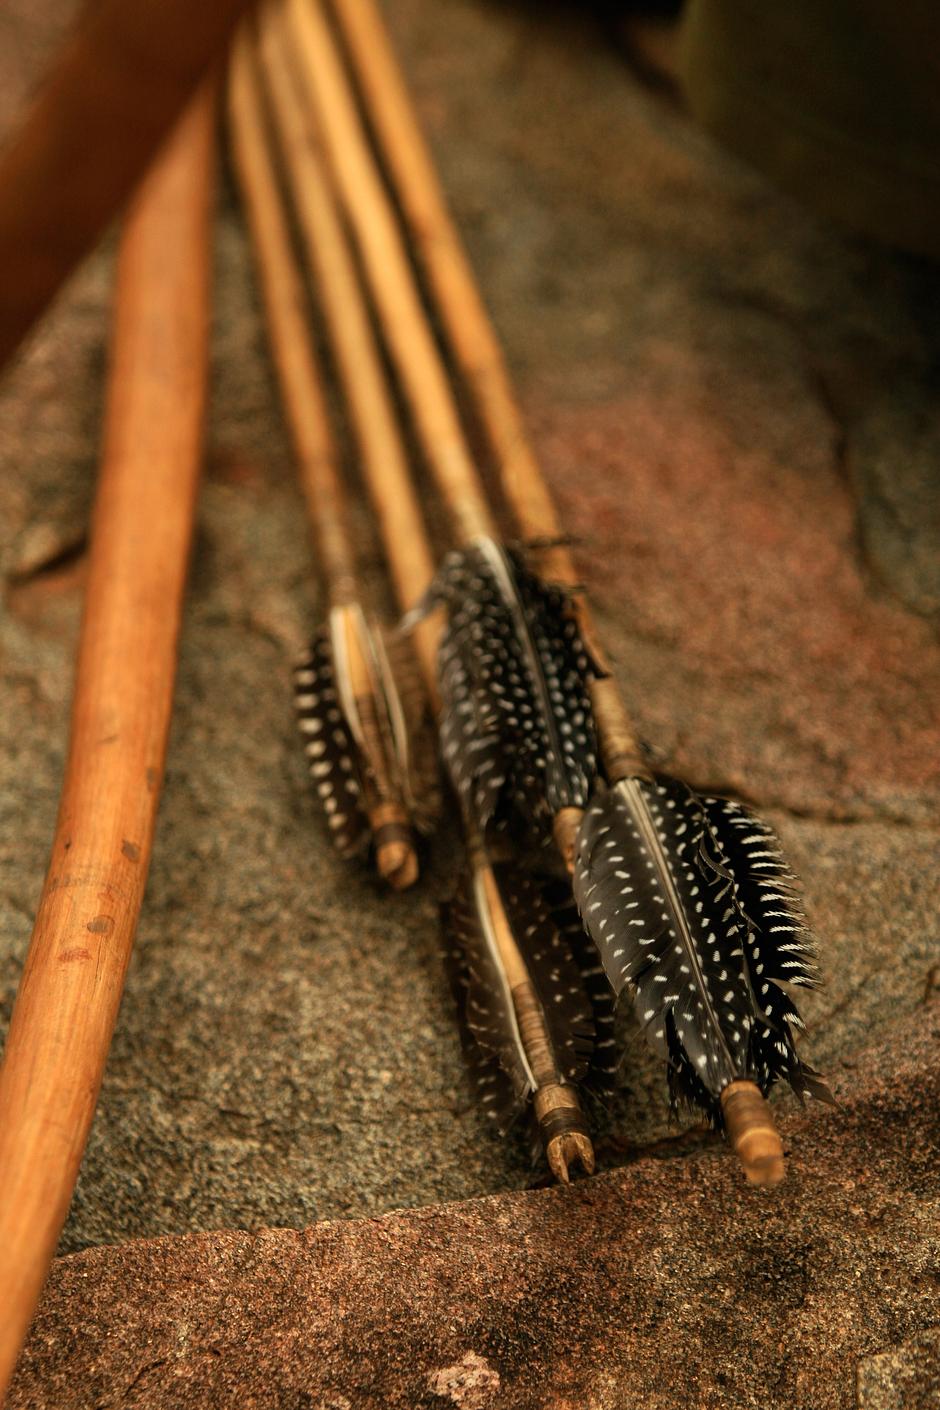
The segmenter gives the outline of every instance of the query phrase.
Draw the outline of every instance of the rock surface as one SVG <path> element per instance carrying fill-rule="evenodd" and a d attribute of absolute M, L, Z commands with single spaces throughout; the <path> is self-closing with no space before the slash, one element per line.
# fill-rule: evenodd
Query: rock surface
<path fill-rule="evenodd" d="M 494 1145 L 469 1098 L 437 946 L 437 904 L 453 880 L 446 839 L 421 890 L 392 901 L 330 854 L 292 727 L 288 670 L 319 610 L 305 526 L 277 407 L 243 227 L 226 171 L 220 178 L 213 394 L 207 461 L 164 798 L 145 909 L 94 1131 L 61 1249 L 144 1237 L 356 1217 L 364 1224 L 135 1246 L 59 1264 L 17 1404 L 112 1404 L 140 1373 L 126 1404 L 338 1406 L 446 1404 L 430 1383 L 468 1406 L 500 1375 L 499 1406 L 696 1404 L 688 1348 L 709 1367 L 701 1405 L 781 1404 L 846 1405 L 852 1357 L 863 1356 L 858 1403 L 879 1410 L 882 1383 L 918 1388 L 929 1273 L 907 1259 L 928 1237 L 902 1144 L 903 1104 L 928 1076 L 904 1086 L 936 984 L 940 673 L 935 395 L 940 346 L 936 273 L 829 231 L 714 148 L 674 107 L 644 89 L 583 22 L 475 0 L 395 0 L 389 14 L 461 227 L 643 736 L 671 767 L 754 800 L 777 826 L 804 884 L 828 982 L 806 1005 L 809 1056 L 856 1099 L 848 1117 L 813 1110 L 788 1121 L 798 1176 L 778 1205 L 749 1204 L 730 1167 L 693 1134 L 666 1165 L 643 1163 L 567 1194 L 535 1194 L 370 1222 L 388 1210 L 520 1189 L 538 1179 L 522 1144 Z M 0 1012 L 10 1012 L 51 836 L 63 761 L 84 549 L 102 412 L 113 240 L 82 269 L 0 390 L 0 690 Z M 250 1326 L 252 1296 L 264 1301 L 280 1401 L 244 1360 L 214 1363 L 209 1329 L 178 1381 L 132 1357 L 172 1333 L 185 1352 L 185 1303 L 215 1279 L 202 1322 Z M 657 1067 L 628 1020 L 624 1086 L 599 1127 L 605 1169 L 672 1137 Z M 813 1401 L 850 1282 L 849 1206 L 828 1203 L 841 1152 L 859 1168 L 871 1148 L 879 1183 L 854 1197 L 877 1248 L 856 1280 L 840 1380 Z M 0 88 L 3 126 L 63 25 L 63 3 L 13 8 Z M 345 1343 L 317 1297 L 317 1275 L 344 1305 L 371 1304 L 374 1364 L 389 1350 L 386 1399 L 371 1399 L 368 1365 L 352 1380 L 354 1322 Z M 770 1288 L 763 1382 L 721 1328 L 757 1313 Z M 826 1262 L 789 1324 L 779 1309 L 805 1283 L 801 1250 L 832 1248 L 844 1280 L 826 1287 Z M 111 1360 L 93 1373 L 77 1312 L 83 1275 L 102 1285 L 91 1312 Z M 324 1337 L 334 1350 L 323 1381 L 291 1380 L 291 1348 Z M 549 1324 L 554 1382 L 542 1392 L 517 1367 L 542 1347 Z M 97 1376 L 97 1398 L 65 1400 L 70 1362 Z M 634 1286 L 634 1262 L 676 1248 L 663 1301 L 652 1262 Z M 419 1357 L 411 1331 L 438 1297 L 441 1322 Z M 296 1268 L 295 1333 L 272 1288 Z M 363 555 L 379 592 L 377 543 L 362 513 Z M 715 1298 L 696 1256 L 722 1248 Z M 885 1040 L 877 1064 L 855 1066 L 860 1048 Z M 487 1301 L 485 1270 L 495 1259 L 501 1280 Z M 579 1243 L 581 1283 L 561 1254 Z M 589 1277 L 585 1249 L 604 1249 Z"/>
<path fill-rule="evenodd" d="M 940 1396 L 940 1156 L 936 1115 L 940 1096 L 940 1004 L 934 1003 L 911 1034 L 865 1053 L 837 1081 L 840 1111 L 788 1121 L 789 1181 L 768 1199 L 746 1188 L 732 1159 L 721 1154 L 651 1160 L 569 1187 L 431 1207 L 376 1219 L 317 1224 L 310 1229 L 186 1236 L 88 1251 L 57 1261 L 10 1399 L 9 1410 L 85 1410 L 88 1406 L 181 1410 L 223 1405 L 265 1410 L 445 1410 L 635 1410 L 725 1410 L 928 1410 Z"/>

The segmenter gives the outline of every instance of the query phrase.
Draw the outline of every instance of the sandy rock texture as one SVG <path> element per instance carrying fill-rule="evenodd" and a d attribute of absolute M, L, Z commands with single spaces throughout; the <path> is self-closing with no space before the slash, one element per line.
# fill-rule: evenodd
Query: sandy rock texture
<path fill-rule="evenodd" d="M 792 1155 L 789 1182 L 769 1199 L 745 1188 L 731 1161 L 714 1154 L 637 1163 L 575 1186 L 436 1206 L 375 1219 L 322 1223 L 307 1229 L 185 1236 L 88 1251 L 58 1260 L 11 1396 L 8 1410 L 80 1410 L 123 1406 L 165 1410 L 228 1405 L 264 1410 L 433 1410 L 455 1405 L 466 1410 L 672 1410 L 687 1405 L 700 1410 L 928 1410 L 940 1390 L 940 1173 L 936 1123 L 940 1006 L 935 1003 L 899 1060 L 896 1041 L 865 1051 L 836 1087 L 845 1104 L 837 1116 L 788 1120 L 785 1133 Z"/>
<path fill-rule="evenodd" d="M 754 1200 L 711 1140 L 670 1124 L 659 1071 L 629 1018 L 623 1086 L 597 1129 L 606 1176 L 569 1192 L 518 1193 L 540 1180 L 523 1143 L 494 1144 L 470 1100 L 437 946 L 437 905 L 453 885 L 453 846 L 445 833 L 420 890 L 393 901 L 331 855 L 293 728 L 289 670 L 321 606 L 265 344 L 245 233 L 226 164 L 220 166 L 212 411 L 167 778 L 147 899 L 103 1094 L 61 1252 L 191 1232 L 195 1237 L 91 1252 L 58 1263 L 13 1403 L 18 1406 L 249 1405 L 334 1410 L 384 1405 L 843 1407 L 901 1410 L 936 1404 L 937 1308 L 933 1081 L 937 1070 L 940 514 L 936 397 L 940 365 L 939 273 L 827 229 L 713 146 L 670 102 L 645 87 L 580 14 L 477 0 L 389 0 L 388 14 L 474 264 L 641 732 L 663 765 L 751 800 L 777 825 L 804 886 L 828 984 L 806 1002 L 807 1052 L 849 1103 L 840 1114 L 781 1101 L 795 1177 L 776 1201 Z M 0 389 L 0 1021 L 10 1013 L 51 837 L 61 771 L 105 378 L 113 235 L 73 281 Z M 0 70 L 4 129 L 64 23 L 62 3 L 12 6 Z M 377 544 L 365 513 L 358 520 L 369 578 L 381 598 Z"/>

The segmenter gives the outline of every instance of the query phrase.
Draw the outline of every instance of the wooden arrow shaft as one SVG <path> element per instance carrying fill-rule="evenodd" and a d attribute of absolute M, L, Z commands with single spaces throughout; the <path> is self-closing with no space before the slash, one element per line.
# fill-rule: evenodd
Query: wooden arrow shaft
<path fill-rule="evenodd" d="M 594 1170 L 594 1154 L 585 1117 L 575 1087 L 565 1080 L 557 1058 L 544 1010 L 512 931 L 496 878 L 479 839 L 470 839 L 475 883 L 480 888 L 488 919 L 488 927 L 508 988 L 521 1044 L 525 1053 L 533 1083 L 533 1106 L 540 1135 L 550 1167 L 557 1178 L 566 1183 L 570 1180 L 570 1166 L 579 1162 L 588 1174 Z"/>
<path fill-rule="evenodd" d="M 237 174 L 256 253 L 272 352 L 320 566 L 338 633 L 331 632 L 337 687 L 348 686 L 347 721 L 360 723 L 356 742 L 361 754 L 363 799 L 375 845 L 378 871 L 399 890 L 418 878 L 411 825 L 382 729 L 380 691 L 368 659 L 357 574 L 357 552 L 353 539 L 339 450 L 332 430 L 324 386 L 310 330 L 305 283 L 292 246 L 287 214 L 274 169 L 272 139 L 267 127 L 254 45 L 247 27 L 235 38 L 228 89 L 229 120 Z"/>
<path fill-rule="evenodd" d="M 442 323 L 459 368 L 467 382 L 499 468 L 503 492 L 527 538 L 559 539 L 562 533 L 555 505 L 539 470 L 509 378 L 502 350 L 477 288 L 473 272 L 448 209 L 442 188 L 381 16 L 373 0 L 332 0 L 382 152 L 395 186 L 413 244 L 433 291 Z M 548 579 L 570 584 L 577 581 L 570 551 L 561 543 L 542 552 L 542 570 Z"/>
<path fill-rule="evenodd" d="M 285 43 L 285 28 L 277 11 L 267 11 L 260 21 L 259 57 L 272 119 L 310 270 L 314 274 L 367 485 L 386 552 L 399 604 L 407 611 L 423 596 L 434 574 L 434 560 L 396 412 L 349 241 L 343 225 L 308 103 L 304 103 Z M 436 641 L 427 624 L 420 625 L 414 639 L 427 682 L 436 694 Z"/>
<path fill-rule="evenodd" d="M 537 554 L 541 575 L 547 580 L 575 588 L 581 582 L 569 548 L 564 544 L 557 510 L 526 431 L 501 348 L 449 210 L 439 178 L 375 0 L 332 0 L 382 156 L 393 182 L 409 234 L 434 296 L 438 316 L 483 428 L 497 468 L 500 488 L 521 535 L 532 542 L 549 541 Z M 591 694 L 605 768 L 612 781 L 645 769 L 626 707 L 612 679 L 592 683 Z M 603 665 L 605 658 L 587 602 L 580 593 L 575 604 L 582 635 L 595 658 Z"/>
<path fill-rule="evenodd" d="M 270 334 L 270 345 L 294 448 L 298 471 L 323 577 L 332 605 L 346 605 L 357 598 L 354 552 L 337 445 L 332 430 L 320 371 L 311 337 L 306 292 L 293 252 L 288 225 L 273 169 L 251 39 L 247 30 L 241 30 L 234 43 L 228 90 L 228 111 L 235 165 L 256 254 L 256 262 Z"/>
<path fill-rule="evenodd" d="M 382 324 L 428 464 L 451 516 L 457 539 L 464 544 L 479 536 L 494 533 L 494 523 L 462 427 L 444 363 L 431 332 L 389 196 L 371 152 L 336 45 L 319 4 L 312 0 L 285 0 L 284 13 L 299 71 L 315 112 L 334 179 L 352 227 Z"/>

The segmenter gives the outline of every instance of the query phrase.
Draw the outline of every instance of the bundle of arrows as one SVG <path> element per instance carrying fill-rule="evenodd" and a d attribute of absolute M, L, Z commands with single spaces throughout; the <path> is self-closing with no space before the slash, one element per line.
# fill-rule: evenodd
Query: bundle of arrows
<path fill-rule="evenodd" d="M 336 845 L 346 855 L 371 842 L 379 871 L 396 888 L 417 877 L 416 835 L 434 814 L 424 707 L 437 716 L 441 755 L 460 813 L 466 848 L 464 873 L 443 915 L 446 957 L 472 1073 L 483 1105 L 501 1131 L 528 1112 L 555 1177 L 595 1169 L 585 1094 L 609 1089 L 619 1059 L 614 1008 L 624 991 L 664 1069 L 671 1102 L 695 1108 L 728 1137 L 752 1183 L 773 1185 L 783 1177 L 783 1148 L 765 1095 L 780 1077 L 798 1094 L 828 1098 L 824 1082 L 797 1054 L 793 1032 L 802 1025 L 790 991 L 816 983 L 817 971 L 794 884 L 771 830 L 740 803 L 702 794 L 680 779 L 650 771 L 604 656 L 550 497 L 525 433 L 500 354 L 373 0 L 273 0 L 235 46 L 229 106 L 236 162 L 255 243 L 274 350 L 330 602 L 329 622 L 296 674 L 300 727 Z M 360 598 L 336 455 L 305 319 L 303 277 L 288 227 L 291 195 L 306 263 L 316 288 L 406 632 L 414 633 L 413 663 L 373 626 Z M 396 409 L 392 375 L 449 522 L 454 544 L 436 567 Z M 471 453 L 449 366 L 484 438 L 516 543 L 502 538 Z"/>

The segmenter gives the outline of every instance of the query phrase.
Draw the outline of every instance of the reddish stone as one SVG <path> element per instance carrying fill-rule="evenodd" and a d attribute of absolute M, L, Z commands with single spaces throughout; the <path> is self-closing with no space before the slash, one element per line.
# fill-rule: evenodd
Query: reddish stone
<path fill-rule="evenodd" d="M 607 405 L 532 407 L 540 442 L 570 530 L 580 541 L 584 574 L 618 648 L 617 665 L 642 733 L 695 779 L 720 783 L 767 805 L 833 817 L 893 815 L 922 822 L 935 818 L 940 800 L 940 645 L 931 622 L 912 614 L 875 583 L 858 553 L 852 488 L 831 462 L 831 433 L 819 414 L 816 438 L 788 460 L 772 442 L 767 389 L 751 447 L 730 445 L 726 414 L 713 398 L 694 395 L 689 368 L 677 354 L 678 369 L 666 384 Z M 739 396 L 747 399 L 748 369 L 741 368 Z"/>
<path fill-rule="evenodd" d="M 833 1084 L 844 1105 L 836 1111 L 815 1106 L 782 1124 L 790 1156 L 788 1180 L 773 1194 L 749 1188 L 726 1150 L 678 1159 L 642 1159 L 618 1172 L 559 1188 L 432 1207 L 368 1220 L 320 1223 L 309 1229 L 190 1235 L 91 1250 L 56 1261 L 8 1403 L 8 1410 L 86 1410 L 120 1405 L 145 1410 L 275 1410 L 421 1410 L 454 1405 L 470 1410 L 750 1410 L 928 1410 L 940 1390 L 940 1239 L 940 1005 L 925 1006 L 918 1024 L 846 1065 Z M 916 1399 L 882 1396 L 886 1367 L 900 1365 Z"/>

